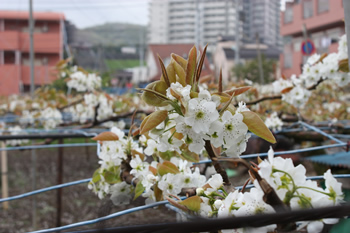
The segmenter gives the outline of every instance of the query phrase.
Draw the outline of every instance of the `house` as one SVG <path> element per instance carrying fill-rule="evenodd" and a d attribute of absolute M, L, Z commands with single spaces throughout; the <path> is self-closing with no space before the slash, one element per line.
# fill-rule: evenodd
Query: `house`
<path fill-rule="evenodd" d="M 280 31 L 284 41 L 283 48 L 283 53 L 280 57 L 281 71 L 286 77 L 290 77 L 292 74 L 301 75 L 301 66 L 305 63 L 309 56 L 302 51 L 302 45 L 307 39 L 311 39 L 314 49 L 309 50 L 312 53 L 320 53 L 318 54 L 337 52 L 339 37 L 345 33 L 344 26 L 344 10 L 342 0 L 294 0 L 296 1 L 286 3 L 286 8 L 284 12 L 281 12 L 281 26 Z"/>
<path fill-rule="evenodd" d="M 154 81 L 160 79 L 162 73 L 157 54 L 163 61 L 165 66 L 167 66 L 171 60 L 170 56 L 172 52 L 187 59 L 188 54 L 194 44 L 149 44 L 146 56 L 146 62 L 148 70 L 148 82 Z M 212 72 L 210 68 L 208 59 L 205 58 L 202 71 L 201 73 L 201 77 L 212 74 Z M 202 49 L 200 49 L 200 54 L 202 54 Z M 198 47 L 197 50 L 198 52 Z"/>
<path fill-rule="evenodd" d="M 29 13 L 22 11 L 0 11 L 0 95 L 18 94 L 22 92 L 28 92 L 30 89 L 30 68 L 29 53 L 30 49 L 29 28 Z M 57 78 L 53 72 L 53 68 L 59 60 L 63 59 L 63 52 L 64 36 L 63 32 L 64 24 L 64 15 L 60 13 L 46 12 L 33 12 L 34 23 L 35 21 L 33 38 L 34 40 L 34 66 L 34 85 L 38 86 L 50 83 Z"/>
<path fill-rule="evenodd" d="M 213 54 L 213 61 L 215 69 L 215 75 L 218 76 L 221 68 L 222 70 L 223 83 L 227 84 L 230 81 L 236 82 L 237 81 L 234 76 L 232 70 L 235 66 L 236 46 L 235 38 L 231 36 L 219 36 L 217 44 L 215 50 Z M 274 59 L 278 61 L 280 53 L 280 51 L 277 47 L 268 46 L 264 44 L 256 44 L 243 41 L 239 47 L 239 62 L 244 64 L 247 61 L 257 58 L 259 49 L 261 55 L 263 55 L 269 59 Z"/>

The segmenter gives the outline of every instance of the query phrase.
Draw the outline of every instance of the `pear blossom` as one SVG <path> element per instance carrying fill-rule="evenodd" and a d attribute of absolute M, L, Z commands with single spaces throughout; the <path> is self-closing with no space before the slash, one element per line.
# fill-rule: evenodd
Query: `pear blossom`
<path fill-rule="evenodd" d="M 217 110 L 216 109 L 216 103 L 211 101 L 208 101 L 209 96 L 207 95 L 205 91 L 203 91 L 199 93 L 200 98 L 194 98 L 190 100 L 188 106 L 188 110 L 185 115 L 184 119 L 186 124 L 192 127 L 193 127 L 194 132 L 199 133 L 207 133 L 209 130 L 210 124 L 215 121 L 219 118 L 219 114 Z"/>
<path fill-rule="evenodd" d="M 130 195 L 132 191 L 131 186 L 124 181 L 123 182 L 115 184 L 110 187 L 111 191 L 111 195 L 110 199 L 111 199 L 114 205 L 122 205 L 129 204 L 132 197 L 131 195 Z"/>

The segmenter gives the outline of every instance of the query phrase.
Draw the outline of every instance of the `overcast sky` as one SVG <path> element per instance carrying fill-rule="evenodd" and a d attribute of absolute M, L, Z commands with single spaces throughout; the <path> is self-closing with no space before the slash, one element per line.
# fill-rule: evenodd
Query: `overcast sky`
<path fill-rule="evenodd" d="M 79 28 L 84 28 L 95 25 L 103 24 L 107 22 L 123 22 L 146 25 L 148 22 L 148 4 L 149 0 L 33 0 L 33 11 L 44 11 L 61 12 L 65 14 L 66 19 L 72 22 Z M 29 10 L 29 0 L 0 0 L 0 10 L 22 10 L 26 11 Z"/>
<path fill-rule="evenodd" d="M 61 12 L 65 14 L 67 20 L 69 20 L 79 28 L 85 28 L 91 26 L 103 24 L 107 22 L 124 22 L 145 25 L 148 23 L 148 2 L 151 0 L 33 0 L 33 11 L 46 11 Z M 0 0 L 0 10 L 20 10 L 29 11 L 29 0 Z M 286 0 L 281 0 L 282 4 Z"/>

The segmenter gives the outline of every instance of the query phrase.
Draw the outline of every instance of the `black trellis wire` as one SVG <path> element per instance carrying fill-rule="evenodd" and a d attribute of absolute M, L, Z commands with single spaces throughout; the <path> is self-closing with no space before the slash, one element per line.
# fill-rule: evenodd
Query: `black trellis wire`
<path fill-rule="evenodd" d="M 97 229 L 81 231 L 73 231 L 79 233 L 128 233 L 132 232 L 143 233 L 153 233 L 198 232 L 207 232 L 225 229 L 233 229 L 247 227 L 260 227 L 275 224 L 286 224 L 299 221 L 306 221 L 319 220 L 325 218 L 343 218 L 350 215 L 350 206 L 348 202 L 346 205 L 319 208 L 276 213 L 272 214 L 267 214 L 239 217 L 221 218 L 217 219 L 195 218 L 185 222 L 176 222 L 153 224 L 130 226 L 102 229 Z"/>

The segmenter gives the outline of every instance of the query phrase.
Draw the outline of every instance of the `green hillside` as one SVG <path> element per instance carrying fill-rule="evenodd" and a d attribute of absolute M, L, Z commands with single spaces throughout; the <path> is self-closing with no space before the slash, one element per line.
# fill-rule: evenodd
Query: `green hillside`
<path fill-rule="evenodd" d="M 136 45 L 140 43 L 140 37 L 142 36 L 144 44 L 146 36 L 146 26 L 130 24 L 116 23 L 107 23 L 105 24 L 87 28 L 76 31 L 79 40 L 88 42 L 94 45 L 113 46 Z"/>

